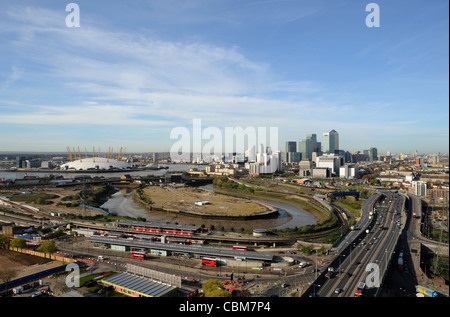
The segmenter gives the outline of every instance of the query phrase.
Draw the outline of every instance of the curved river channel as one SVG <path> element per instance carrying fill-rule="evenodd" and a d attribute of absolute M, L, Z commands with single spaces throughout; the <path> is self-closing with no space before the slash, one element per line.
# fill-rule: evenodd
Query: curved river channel
<path fill-rule="evenodd" d="M 242 220 L 202 219 L 195 217 L 165 212 L 153 211 L 149 211 L 137 203 L 133 201 L 133 191 L 121 190 L 112 195 L 108 201 L 100 207 L 107 208 L 110 212 L 120 216 L 141 217 L 153 222 L 192 225 L 205 225 L 207 228 L 213 225 L 217 228 L 223 227 L 226 229 L 234 228 L 236 230 L 243 228 L 247 230 L 260 228 L 269 229 L 278 229 L 299 227 L 307 225 L 312 225 L 316 224 L 316 220 L 314 216 L 306 211 L 290 204 L 266 199 L 257 199 L 273 206 L 279 210 L 279 215 L 277 218 L 252 220 Z M 211 185 L 203 186 L 203 188 L 210 191 L 215 191 Z"/>
<path fill-rule="evenodd" d="M 195 217 L 163 212 L 148 211 L 142 206 L 133 201 L 132 193 L 125 190 L 120 190 L 111 196 L 110 199 L 101 207 L 106 208 L 112 213 L 122 216 L 136 217 L 141 217 L 154 222 L 190 225 L 204 225 L 208 227 L 213 225 L 217 228 L 223 227 L 226 229 L 234 228 L 236 230 L 243 228 L 247 230 L 263 228 L 266 229 L 278 229 L 299 227 L 307 225 L 312 225 L 317 223 L 315 217 L 306 211 L 291 204 L 265 199 L 257 199 L 271 205 L 279 210 L 279 217 L 270 219 L 250 220 L 241 221 L 233 220 L 203 219 Z M 72 178 L 88 174 L 83 172 L 77 173 L 65 173 L 62 171 L 50 170 L 47 172 L 36 172 L 0 171 L 0 178 L 11 179 L 21 179 L 25 176 L 33 176 L 46 177 L 61 174 L 66 178 Z M 173 165 L 162 165 L 169 169 L 146 171 L 131 171 L 127 173 L 133 176 L 162 175 L 167 172 L 180 171 L 188 171 L 192 168 L 204 169 L 204 166 L 175 164 Z M 120 177 L 124 172 L 119 172 L 115 173 L 96 173 L 95 176 L 99 176 L 110 177 L 115 176 Z M 204 190 L 214 191 L 212 185 L 203 186 Z"/>

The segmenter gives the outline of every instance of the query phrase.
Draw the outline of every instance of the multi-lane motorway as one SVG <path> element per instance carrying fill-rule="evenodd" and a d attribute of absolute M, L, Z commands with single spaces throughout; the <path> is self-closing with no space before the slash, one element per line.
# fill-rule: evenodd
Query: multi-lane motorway
<path fill-rule="evenodd" d="M 379 196 L 375 196 L 365 207 L 366 217 L 358 228 L 353 234 L 336 252 L 336 257 L 329 266 L 327 272 L 322 272 L 307 292 L 306 296 L 333 297 L 353 297 L 358 286 L 362 281 L 365 285 L 364 296 L 376 296 L 380 289 L 386 272 L 392 261 L 397 261 L 397 242 L 406 219 L 403 211 L 405 199 L 401 194 L 386 192 Z"/>

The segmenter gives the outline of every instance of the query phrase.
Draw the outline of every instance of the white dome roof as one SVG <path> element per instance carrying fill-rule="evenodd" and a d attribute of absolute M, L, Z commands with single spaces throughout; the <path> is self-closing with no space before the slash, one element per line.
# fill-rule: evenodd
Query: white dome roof
<path fill-rule="evenodd" d="M 131 168 L 131 165 L 127 163 L 122 161 L 118 161 L 114 159 L 109 159 L 101 157 L 94 157 L 96 158 L 89 157 L 91 158 L 86 158 L 78 160 L 61 165 L 62 170 L 70 169 L 81 170 L 99 170 L 122 169 L 126 169 Z"/>

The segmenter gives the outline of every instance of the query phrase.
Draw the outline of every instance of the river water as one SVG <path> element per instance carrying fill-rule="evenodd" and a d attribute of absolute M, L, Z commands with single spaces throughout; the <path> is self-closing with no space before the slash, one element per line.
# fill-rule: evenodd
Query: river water
<path fill-rule="evenodd" d="M 115 177 L 119 177 L 125 174 L 128 174 L 132 176 L 142 176 L 142 177 L 150 175 L 160 176 L 165 174 L 167 172 L 184 171 L 188 171 L 192 168 L 196 168 L 201 171 L 206 169 L 206 167 L 202 165 L 176 164 L 161 164 L 162 167 L 168 167 L 168 169 L 152 170 L 130 171 L 109 172 L 105 173 L 89 173 L 89 171 L 76 173 L 72 172 L 66 172 L 58 170 L 50 170 L 46 171 L 44 170 L 33 172 L 14 171 L 0 170 L 0 180 L 4 178 L 5 180 L 9 180 L 22 179 L 27 176 L 45 177 L 49 177 L 52 175 L 57 176 L 61 175 L 67 179 L 72 179 L 77 177 L 84 176 L 88 175 L 92 177 L 103 177 L 108 178 Z"/>

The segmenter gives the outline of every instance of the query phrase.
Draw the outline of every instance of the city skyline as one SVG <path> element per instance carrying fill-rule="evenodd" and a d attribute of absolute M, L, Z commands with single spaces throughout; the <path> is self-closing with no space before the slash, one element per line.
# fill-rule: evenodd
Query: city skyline
<path fill-rule="evenodd" d="M 0 151 L 64 152 L 67 146 L 127 147 L 127 152 L 167 152 L 176 140 L 170 140 L 170 131 L 176 127 L 191 128 L 193 118 L 201 118 L 205 127 L 278 127 L 279 149 L 283 151 L 286 140 L 297 142 L 309 134 L 320 136 L 332 130 L 339 132 L 339 148 L 351 152 L 376 147 L 378 152 L 411 153 L 449 153 L 448 122 L 448 1 L 376 1 L 380 8 L 380 27 L 371 28 L 366 25 L 366 6 L 370 1 L 214 1 L 131 1 L 127 2 L 111 1 L 106 5 L 83 0 L 74 2 L 79 6 L 80 27 L 67 27 L 67 2 L 51 0 L 39 2 L 20 0 L 4 4 L 0 19 Z"/>

